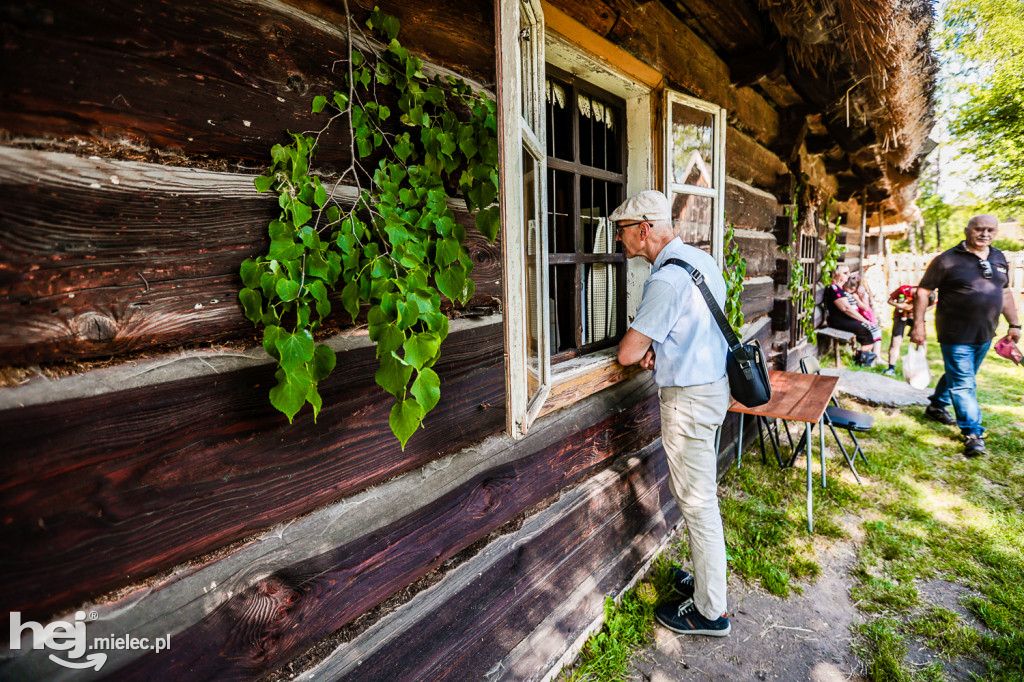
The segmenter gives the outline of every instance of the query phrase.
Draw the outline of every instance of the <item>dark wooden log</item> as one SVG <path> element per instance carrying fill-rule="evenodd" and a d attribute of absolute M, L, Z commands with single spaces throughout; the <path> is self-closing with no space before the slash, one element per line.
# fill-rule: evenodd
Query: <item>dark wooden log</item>
<path fill-rule="evenodd" d="M 780 298 L 774 300 L 771 316 L 772 322 L 772 330 L 779 332 L 787 331 L 790 326 L 792 318 L 792 301 L 788 298 Z"/>
<path fill-rule="evenodd" d="M 728 176 L 747 184 L 773 193 L 780 179 L 788 173 L 788 168 L 775 154 L 750 137 L 730 127 L 726 130 L 726 172 Z"/>
<path fill-rule="evenodd" d="M 686 23 L 689 28 L 706 36 L 711 45 L 730 55 L 748 51 L 763 45 L 765 40 L 765 25 L 755 6 L 742 0 L 726 3 L 718 3 L 711 0 L 677 0 L 673 3 L 678 14 Z"/>
<path fill-rule="evenodd" d="M 769 231 L 774 227 L 776 217 L 782 212 L 778 201 L 772 196 L 758 191 L 740 182 L 727 179 L 725 190 L 725 206 L 726 220 L 738 228 L 751 229 Z"/>
<path fill-rule="evenodd" d="M 770 278 L 765 277 L 746 281 L 741 296 L 741 309 L 748 323 L 769 312 L 773 306 L 775 284 Z"/>
<path fill-rule="evenodd" d="M 807 153 L 814 155 L 823 154 L 831 151 L 837 148 L 837 144 L 831 136 L 826 134 L 819 134 L 817 135 L 812 134 L 805 136 L 804 140 Z"/>
<path fill-rule="evenodd" d="M 762 47 L 730 57 L 727 61 L 732 84 L 737 87 L 749 86 L 757 82 L 764 77 L 774 78 L 784 74 L 784 67 L 786 55 L 785 48 L 782 43 L 774 43 L 767 47 Z"/>
<path fill-rule="evenodd" d="M 374 349 L 370 347 L 342 353 L 332 377 L 319 384 L 324 406 L 316 424 L 308 407 L 291 424 L 268 403 L 267 392 L 274 383 L 271 365 L 84 398 L 0 411 L 0 433 L 4 433 L 5 478 L 0 485 L 0 508 L 4 509 L 0 538 L 0 575 L 7 587 L 0 598 L 3 607 L 38 618 L 212 550 L 462 448 L 505 427 L 502 325 L 488 324 L 450 335 L 436 369 L 443 385 L 441 401 L 402 452 L 390 433 L 388 419 L 393 399 L 376 386 Z"/>
<path fill-rule="evenodd" d="M 338 679 L 378 681 L 429 679 L 436 680 L 486 679 L 487 672 L 578 588 L 595 575 L 641 532 L 655 540 L 665 535 L 679 516 L 678 506 L 668 505 L 670 516 L 651 522 L 671 498 L 663 450 L 654 450 L 603 486 L 603 492 L 565 512 L 539 535 L 529 539 L 497 561 L 430 615 L 429 621 L 404 633 L 365 658 L 359 668 Z M 638 551 L 624 561 L 620 559 L 613 574 L 602 576 L 607 587 L 622 587 L 643 559 Z M 594 611 L 575 614 L 577 618 L 559 623 L 569 632 L 578 632 L 599 614 L 602 606 L 599 600 Z M 544 672 L 534 669 L 530 675 Z"/>
<path fill-rule="evenodd" d="M 40 7 L 11 7 L 3 11 L 4 61 L 19 67 L 3 69 L 0 81 L 4 95 L 0 109 L 0 127 L 18 136 L 89 139 L 116 152 L 122 143 L 136 149 L 174 150 L 187 156 L 198 154 L 266 162 L 271 144 L 287 139 L 286 131 L 318 130 L 325 120 L 310 113 L 312 97 L 343 87 L 334 65 L 348 55 L 342 6 L 299 1 L 296 7 L 271 1 L 255 7 L 227 0 L 140 4 L 122 0 L 100 3 L 76 3 L 63 0 Z M 396 14 L 406 25 L 400 39 L 404 46 L 478 80 L 494 82 L 494 21 L 491 6 L 466 0 L 444 0 L 433 3 L 381 3 L 385 11 Z M 320 163 L 341 167 L 348 162 L 348 139 L 331 131 L 321 139 Z M 353 13 L 361 23 L 375 3 L 352 0 Z"/>
<path fill-rule="evenodd" d="M 617 14 L 617 20 L 609 31 L 603 13 L 593 13 L 589 3 L 580 3 L 573 0 L 553 0 L 552 5 L 599 35 L 607 39 L 664 74 L 671 86 L 728 108 L 732 120 L 763 144 L 771 144 L 778 132 L 778 115 L 770 104 L 760 95 L 749 88 L 736 89 L 730 85 L 727 66 L 708 44 L 676 17 L 668 7 L 658 2 L 639 5 L 628 0 L 606 0 L 601 4 Z"/>
<path fill-rule="evenodd" d="M 255 329 L 244 316 L 237 297 L 242 284 L 237 272 L 242 261 L 267 249 L 266 224 L 279 213 L 275 197 L 255 193 L 252 176 L 136 163 L 83 159 L 74 155 L 0 148 L 0 192 L 19 199 L 0 206 L 0 338 L 0 366 L 106 356 L 177 345 L 251 338 Z M 500 245 L 488 243 L 476 229 L 460 198 L 451 202 L 467 232 L 477 291 L 469 307 L 492 305 L 500 298 Z M 344 327 L 351 323 L 336 293 L 328 326 Z M 341 187 L 338 196 L 355 192 Z"/>
<path fill-rule="evenodd" d="M 159 655 L 149 654 L 115 673 L 118 680 L 143 680 L 187 677 L 192 680 L 247 680 L 275 668 L 422 575 L 526 509 L 613 460 L 618 453 L 634 451 L 656 437 L 659 426 L 657 399 L 651 396 L 558 443 L 512 462 L 481 473 L 476 478 L 408 517 L 361 540 L 281 570 L 228 601 L 201 622 L 176 636 L 174 648 Z"/>
<path fill-rule="evenodd" d="M 787 246 L 791 244 L 792 240 L 794 226 L 794 222 L 791 216 L 779 215 L 776 219 L 773 231 L 776 238 L 777 245 L 782 246 Z"/>
<path fill-rule="evenodd" d="M 742 257 L 746 259 L 746 277 L 751 278 L 767 275 L 771 275 L 775 272 L 776 264 L 777 247 L 775 241 L 770 234 L 761 233 L 737 232 L 735 238 Z"/>
<path fill-rule="evenodd" d="M 780 258 L 775 260 L 775 270 L 773 274 L 773 280 L 777 286 L 785 286 L 789 284 L 791 263 L 790 259 Z"/>

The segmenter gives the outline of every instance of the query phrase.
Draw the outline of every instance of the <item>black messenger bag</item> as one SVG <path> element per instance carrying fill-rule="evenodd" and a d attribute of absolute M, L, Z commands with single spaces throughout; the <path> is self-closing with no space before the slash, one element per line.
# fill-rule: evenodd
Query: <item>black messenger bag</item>
<path fill-rule="evenodd" d="M 703 274 L 684 261 L 674 258 L 665 260 L 665 265 L 672 264 L 684 268 L 691 276 L 700 291 L 729 346 L 726 369 L 732 397 L 747 407 L 756 407 L 769 402 L 771 398 L 771 387 L 766 360 L 759 342 L 755 340 L 747 344 L 742 344 L 729 324 L 723 312 L 705 282 Z"/>

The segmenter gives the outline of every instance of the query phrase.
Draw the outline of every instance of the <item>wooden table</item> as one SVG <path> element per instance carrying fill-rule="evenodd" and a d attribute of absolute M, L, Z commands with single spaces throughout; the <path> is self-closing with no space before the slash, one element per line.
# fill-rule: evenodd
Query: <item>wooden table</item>
<path fill-rule="evenodd" d="M 824 440 L 823 416 L 838 382 L 839 377 L 771 370 L 769 374 L 772 387 L 772 400 L 762 406 L 749 408 L 733 400 L 728 411 L 740 414 L 739 440 L 738 453 L 742 451 L 744 415 L 804 422 L 807 463 L 807 510 L 809 531 L 813 532 L 813 487 L 811 466 L 812 456 L 811 431 L 815 423 L 819 425 L 819 446 L 821 463 L 822 485 L 825 485 Z M 737 466 L 742 462 L 737 454 Z"/>

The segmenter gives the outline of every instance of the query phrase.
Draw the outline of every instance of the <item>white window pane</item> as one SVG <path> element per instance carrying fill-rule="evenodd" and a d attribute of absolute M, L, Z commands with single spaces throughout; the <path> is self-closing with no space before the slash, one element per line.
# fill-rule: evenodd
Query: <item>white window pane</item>
<path fill-rule="evenodd" d="M 710 254 L 712 246 L 712 233 L 714 221 L 714 198 L 674 192 L 672 192 L 672 216 L 674 232 L 684 242 L 705 250 Z"/>
<path fill-rule="evenodd" d="M 537 199 L 538 168 L 531 154 L 524 150 L 522 154 L 523 172 L 523 212 L 525 241 L 526 297 L 525 313 L 527 336 L 526 344 L 527 380 L 527 401 L 532 400 L 542 386 L 542 331 L 539 318 L 541 309 L 541 269 L 539 265 L 541 261 L 541 224 Z"/>
<path fill-rule="evenodd" d="M 713 174 L 714 160 L 714 119 L 711 113 L 698 110 L 674 101 L 671 106 L 672 113 L 670 131 L 672 155 L 672 174 L 674 183 L 709 188 L 715 187 Z"/>

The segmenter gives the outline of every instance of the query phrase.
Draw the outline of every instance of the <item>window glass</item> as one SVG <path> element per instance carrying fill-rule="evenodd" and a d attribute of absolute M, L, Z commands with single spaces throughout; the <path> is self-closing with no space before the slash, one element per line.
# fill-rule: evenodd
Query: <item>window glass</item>
<path fill-rule="evenodd" d="M 672 193 L 672 217 L 675 234 L 685 242 L 711 253 L 715 203 L 714 198 L 677 192 Z"/>
<path fill-rule="evenodd" d="M 527 299 L 525 307 L 527 338 L 527 401 L 532 400 L 540 388 L 542 367 L 540 314 L 541 270 L 539 266 L 541 253 L 540 224 L 536 199 L 538 178 L 537 165 L 532 156 L 524 149 L 522 156 L 523 172 L 523 182 L 525 251 L 526 289 Z"/>
<path fill-rule="evenodd" d="M 672 150 L 672 175 L 674 183 L 706 188 L 714 187 L 713 169 L 714 165 L 714 119 L 711 113 L 698 110 L 674 101 L 672 108 L 670 131 Z"/>
<path fill-rule="evenodd" d="M 552 73 L 550 68 L 546 88 L 547 94 L 548 237 L 550 340 L 554 362 L 612 345 L 623 333 L 625 325 L 625 258 L 618 247 L 608 216 L 624 198 L 625 176 L 623 172 L 625 132 L 624 102 L 569 74 Z"/>

